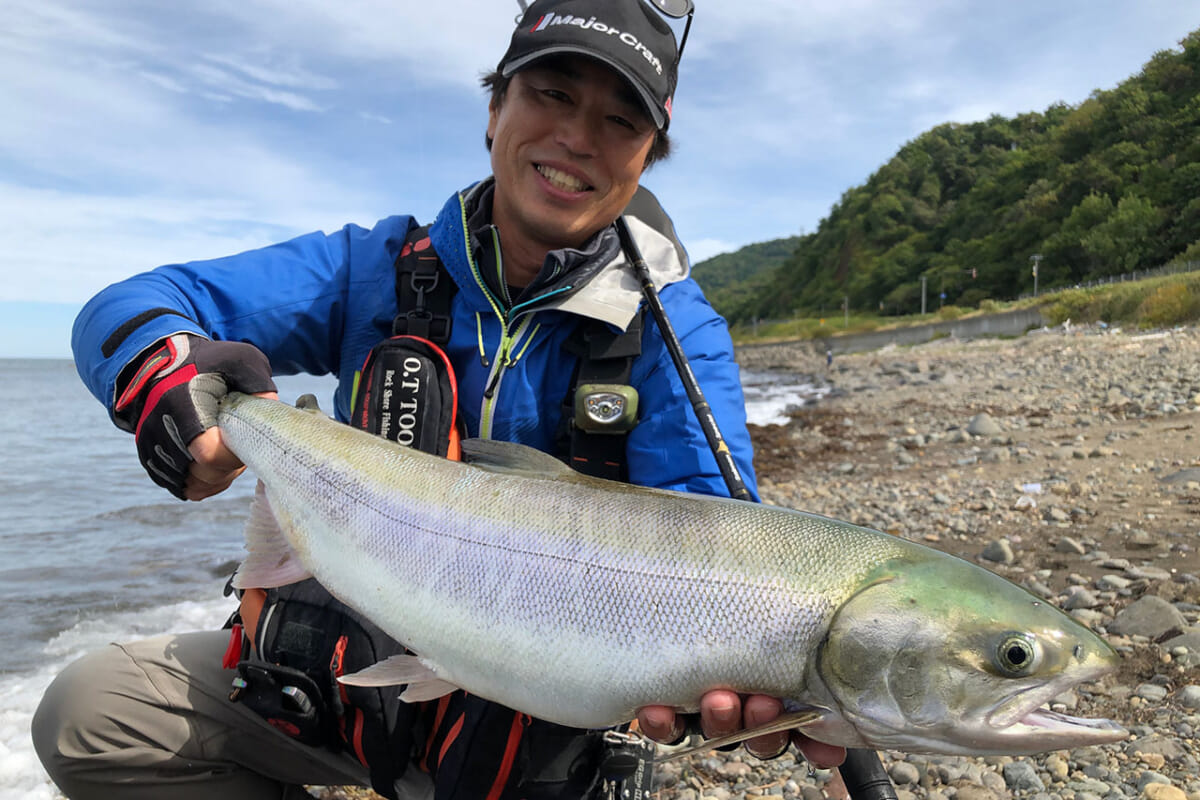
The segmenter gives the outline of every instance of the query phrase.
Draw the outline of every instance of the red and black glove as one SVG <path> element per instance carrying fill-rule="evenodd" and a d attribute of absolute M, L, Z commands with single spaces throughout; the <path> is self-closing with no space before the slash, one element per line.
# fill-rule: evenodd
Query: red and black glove
<path fill-rule="evenodd" d="M 232 390 L 249 394 L 276 391 L 267 357 L 253 345 L 240 342 L 216 342 L 191 334 L 176 334 L 163 341 L 161 346 L 152 352 L 128 380 L 115 405 L 115 414 L 132 423 L 135 419 L 134 431 L 139 459 L 153 481 L 182 500 L 191 457 L 187 446 L 195 437 L 216 424 L 219 400 Z"/>

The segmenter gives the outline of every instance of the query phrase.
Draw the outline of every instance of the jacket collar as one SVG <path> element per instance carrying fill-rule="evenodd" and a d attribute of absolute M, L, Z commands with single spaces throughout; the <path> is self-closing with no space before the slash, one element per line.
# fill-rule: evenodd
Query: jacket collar
<path fill-rule="evenodd" d="M 634 317 L 642 298 L 641 287 L 621 249 L 615 230 L 611 226 L 598 233 L 580 249 L 566 248 L 550 252 L 536 280 L 512 302 L 512 314 L 532 310 L 553 309 L 600 320 L 625 330 Z M 499 239 L 491 222 L 491 200 L 495 180 L 489 178 L 449 198 L 431 227 L 430 237 L 445 266 L 474 311 L 491 309 L 503 316 L 509 305 L 501 300 L 507 296 L 497 271 L 494 245 Z M 632 216 L 627 220 L 636 243 L 650 267 L 651 276 L 658 289 L 687 277 L 688 267 L 669 238 Z"/>

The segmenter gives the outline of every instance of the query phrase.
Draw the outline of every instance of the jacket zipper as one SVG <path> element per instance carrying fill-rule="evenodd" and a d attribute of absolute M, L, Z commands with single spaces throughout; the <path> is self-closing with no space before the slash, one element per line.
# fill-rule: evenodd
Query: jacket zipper
<path fill-rule="evenodd" d="M 566 286 L 535 298 L 505 311 L 483 279 L 472 252 L 465 204 L 460 203 L 464 241 L 464 250 L 474 279 L 484 295 L 501 325 L 502 332 L 496 359 L 492 362 L 482 401 L 479 438 L 491 439 L 494 419 L 495 401 L 505 369 L 516 364 L 532 342 L 540 324 L 529 334 L 523 347 L 512 357 L 512 350 L 525 334 L 534 315 L 529 307 L 557 294 L 570 291 L 572 287 Z M 491 232 L 498 270 L 503 283 L 503 260 L 497 233 L 494 227 Z M 486 367 L 488 363 L 482 337 L 481 319 L 477 313 L 476 320 L 481 364 Z M 520 322 L 514 331 L 512 326 L 519 318 Z"/>
<path fill-rule="evenodd" d="M 515 330 L 510 333 L 510 321 L 502 320 L 503 332 L 495 362 L 493 363 L 487 386 L 483 394 L 483 404 L 480 415 L 480 438 L 491 439 L 496 404 L 495 399 L 500 387 L 505 369 L 517 363 L 528 347 L 537 331 L 536 327 L 526 338 L 525 346 L 513 357 L 513 349 L 526 333 L 533 318 L 533 314 L 522 314 Z"/>
<path fill-rule="evenodd" d="M 525 318 L 515 331 L 509 334 L 512 321 L 511 310 L 506 313 L 483 279 L 472 252 L 465 205 L 460 203 L 465 253 L 474 279 L 484 295 L 501 325 L 502 333 L 496 356 L 492 364 L 482 402 L 479 436 L 484 439 L 491 438 L 494 407 L 493 401 L 505 369 L 508 365 L 510 348 L 518 340 L 528 325 L 529 317 Z M 497 257 L 498 269 L 503 272 L 502 256 L 496 232 L 492 229 L 493 247 Z M 479 328 L 481 363 L 487 363 L 483 345 L 481 319 L 477 318 Z"/>

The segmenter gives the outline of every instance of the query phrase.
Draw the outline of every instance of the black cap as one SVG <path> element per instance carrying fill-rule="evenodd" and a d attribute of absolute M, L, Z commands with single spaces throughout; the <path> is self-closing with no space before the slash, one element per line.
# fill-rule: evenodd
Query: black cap
<path fill-rule="evenodd" d="M 644 0 L 536 0 L 525 12 L 498 67 L 500 73 L 506 78 L 537 60 L 555 54 L 579 54 L 600 60 L 618 71 L 636 91 L 659 129 L 665 130 L 670 123 L 672 98 L 677 81 L 677 44 L 673 32 L 661 15 Z"/>

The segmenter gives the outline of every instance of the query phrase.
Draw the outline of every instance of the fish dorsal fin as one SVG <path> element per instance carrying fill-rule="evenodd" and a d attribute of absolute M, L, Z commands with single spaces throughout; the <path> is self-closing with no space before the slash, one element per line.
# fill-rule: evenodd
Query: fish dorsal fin
<path fill-rule="evenodd" d="M 305 393 L 297 398 L 295 405 L 297 409 L 317 414 L 323 414 L 318 401 L 315 395 L 311 393 Z"/>
<path fill-rule="evenodd" d="M 516 443 L 485 439 L 468 439 L 461 442 L 463 461 L 473 466 L 494 472 L 548 480 L 566 480 L 575 481 L 583 477 L 558 459 L 534 448 Z"/>

